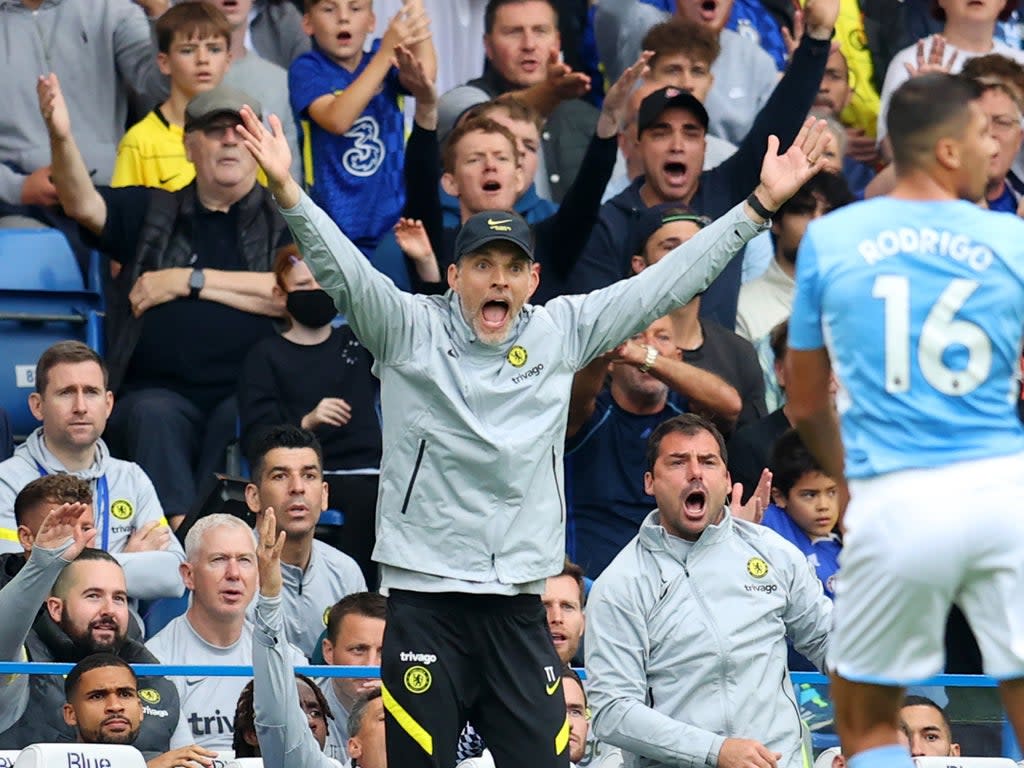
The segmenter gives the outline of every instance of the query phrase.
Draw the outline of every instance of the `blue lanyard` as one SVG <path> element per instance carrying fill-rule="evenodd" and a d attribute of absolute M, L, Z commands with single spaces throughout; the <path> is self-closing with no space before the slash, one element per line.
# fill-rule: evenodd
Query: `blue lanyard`
<path fill-rule="evenodd" d="M 109 537 L 110 533 L 109 524 L 109 517 L 110 513 L 109 502 L 109 490 L 106 476 L 102 475 L 97 479 L 96 509 L 99 515 L 99 526 L 101 533 L 101 544 L 103 551 L 108 551 L 109 547 Z M 41 478 L 49 474 L 43 466 L 37 460 L 35 462 Z"/>

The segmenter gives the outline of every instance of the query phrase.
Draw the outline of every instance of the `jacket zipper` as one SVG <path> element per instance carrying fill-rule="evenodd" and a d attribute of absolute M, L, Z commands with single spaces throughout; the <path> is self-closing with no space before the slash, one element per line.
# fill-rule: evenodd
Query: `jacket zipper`
<path fill-rule="evenodd" d="M 552 461 L 552 472 L 560 507 L 560 522 L 565 522 L 565 506 L 562 489 L 559 485 L 557 474 L 557 455 L 555 447 L 553 445 L 551 449 Z"/>
<path fill-rule="evenodd" d="M 412 492 L 421 464 L 425 449 L 426 443 L 424 438 L 420 443 L 414 467 L 407 489 L 401 511 L 402 516 L 406 514 Z"/>
<path fill-rule="evenodd" d="M 728 676 L 725 663 L 728 659 L 728 654 L 724 643 L 712 614 L 691 577 L 688 567 L 683 563 L 683 570 L 690 585 L 690 589 L 696 602 L 707 619 L 711 632 L 719 649 L 722 661 L 719 665 L 719 681 L 721 688 L 725 713 L 726 727 L 726 733 L 733 733 L 733 726 L 729 712 Z"/>

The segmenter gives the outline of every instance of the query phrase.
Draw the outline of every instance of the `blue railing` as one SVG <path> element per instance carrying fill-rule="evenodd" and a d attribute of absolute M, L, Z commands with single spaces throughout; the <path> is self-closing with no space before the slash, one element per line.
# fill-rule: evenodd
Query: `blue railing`
<path fill-rule="evenodd" d="M 254 674 L 251 666 L 196 665 L 178 664 L 133 664 L 132 667 L 139 675 L 250 677 Z M 296 671 L 310 677 L 335 678 L 379 678 L 379 667 L 353 666 L 303 665 L 294 667 Z M 0 675 L 21 674 L 39 674 L 66 675 L 75 665 L 68 663 L 14 662 L 0 662 Z M 941 675 L 921 682 L 919 686 L 991 688 L 997 687 L 999 681 L 986 676 L 964 675 Z M 1008 724 L 1004 724 L 1003 735 L 1003 754 L 1017 761 L 1022 759 L 1021 751 Z M 792 672 L 791 677 L 794 684 L 829 685 L 829 678 L 822 674 L 810 672 Z M 816 742 L 817 747 L 830 746 L 835 740 L 835 736 L 828 736 L 827 741 Z M 584 669 L 577 669 L 582 678 L 586 677 Z"/>

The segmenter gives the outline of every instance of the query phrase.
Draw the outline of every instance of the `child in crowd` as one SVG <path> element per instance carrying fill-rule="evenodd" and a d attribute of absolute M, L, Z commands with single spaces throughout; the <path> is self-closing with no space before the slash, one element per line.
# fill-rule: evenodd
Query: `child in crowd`
<path fill-rule="evenodd" d="M 157 61 L 160 71 L 170 77 L 170 96 L 128 131 L 119 144 L 111 184 L 115 187 L 138 186 L 157 187 L 173 192 L 191 183 L 195 176 L 194 166 L 186 155 L 183 130 L 185 107 L 194 96 L 212 89 L 221 82 L 229 65 L 230 24 L 220 10 L 205 2 L 186 2 L 174 6 L 161 16 L 155 25 L 158 48 Z"/>
<path fill-rule="evenodd" d="M 824 473 L 795 430 L 788 430 L 775 442 L 771 459 L 773 503 L 766 509 L 762 522 L 792 543 L 805 554 L 810 564 L 814 567 L 828 597 L 834 599 L 835 575 L 838 569 L 838 557 L 842 544 L 834 529 L 838 521 L 839 510 L 836 481 Z M 794 686 L 802 719 L 810 730 L 817 731 L 833 724 L 833 712 L 830 704 L 817 686 L 804 683 Z M 814 665 L 789 645 L 788 663 L 790 671 L 815 671 Z"/>
<path fill-rule="evenodd" d="M 772 504 L 766 509 L 762 523 L 777 532 L 800 549 L 814 567 L 827 595 L 834 599 L 834 579 L 838 566 L 837 558 L 841 549 L 840 539 L 834 531 L 839 513 L 836 481 L 824 473 L 795 430 L 789 430 L 775 442 L 770 467 L 772 474 Z"/>
<path fill-rule="evenodd" d="M 380 237 L 397 222 L 405 200 L 403 173 L 404 127 L 400 95 L 407 91 L 409 74 L 395 64 L 396 49 L 408 50 L 432 82 L 436 75 L 436 58 L 429 30 L 429 21 L 420 0 L 409 0 L 389 23 L 382 39 L 374 40 L 369 52 L 364 51 L 364 43 L 376 25 L 371 0 L 305 0 L 304 30 L 314 38 L 314 49 L 298 58 L 289 69 L 289 91 L 293 112 L 302 129 L 305 185 L 316 202 L 321 205 L 364 254 L 371 255 Z"/>

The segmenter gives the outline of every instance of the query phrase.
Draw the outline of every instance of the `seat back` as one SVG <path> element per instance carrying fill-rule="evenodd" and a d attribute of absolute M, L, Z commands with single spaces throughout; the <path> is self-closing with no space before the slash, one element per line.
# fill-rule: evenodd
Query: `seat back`
<path fill-rule="evenodd" d="M 14 768 L 146 768 L 146 760 L 140 751 L 129 745 L 59 743 L 55 744 L 37 744 L 31 745 L 22 750 L 14 764 Z"/>
<path fill-rule="evenodd" d="M 102 315 L 103 299 L 99 288 L 87 289 L 75 256 L 63 234 L 51 229 L 0 229 L 0 408 L 7 410 L 13 433 L 18 437 L 24 437 L 38 425 L 28 409 L 27 396 L 33 390 L 35 366 L 40 354 L 55 342 L 68 339 L 80 340 L 102 353 L 103 330 Z"/>
<path fill-rule="evenodd" d="M 2 229 L 0 233 L 0 287 L 9 289 L 63 291 L 82 291 L 85 287 L 80 269 L 74 254 L 65 236 L 56 229 Z"/>

